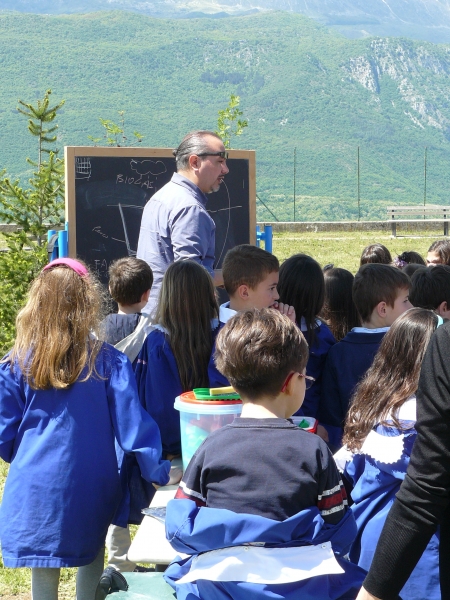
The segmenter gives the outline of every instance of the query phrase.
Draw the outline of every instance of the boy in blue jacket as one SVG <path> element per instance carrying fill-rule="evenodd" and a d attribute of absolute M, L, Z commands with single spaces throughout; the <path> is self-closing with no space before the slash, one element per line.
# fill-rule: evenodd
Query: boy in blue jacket
<path fill-rule="evenodd" d="M 289 419 L 302 405 L 308 378 L 305 371 L 308 355 L 307 344 L 299 328 L 286 317 L 270 309 L 243 311 L 232 317 L 217 335 L 216 365 L 239 393 L 243 403 L 242 415 L 232 423 L 212 433 L 199 448 L 189 464 L 176 495 L 167 508 L 166 533 L 175 550 L 192 555 L 187 560 L 176 559 L 166 571 L 165 579 L 175 588 L 178 600 L 267 598 L 339 600 L 355 598 L 365 571 L 343 559 L 356 533 L 356 526 L 351 512 L 347 511 L 346 493 L 331 454 L 322 439 L 295 426 Z"/>
<path fill-rule="evenodd" d="M 355 327 L 339 342 L 329 350 L 323 375 L 319 419 L 328 431 L 330 444 L 335 449 L 340 449 L 344 423 L 351 397 L 356 386 L 371 365 L 383 337 L 396 318 L 413 306 L 409 300 L 410 278 L 400 270 L 390 265 L 370 263 L 362 266 L 355 276 L 353 287 L 353 299 L 362 321 L 361 327 Z"/>
<path fill-rule="evenodd" d="M 236 312 L 252 309 L 273 308 L 286 315 L 295 322 L 295 311 L 293 307 L 278 302 L 279 296 L 277 289 L 279 278 L 279 262 L 276 256 L 260 248 L 247 244 L 243 244 L 230 249 L 225 256 L 222 268 L 222 272 L 225 288 L 231 300 L 220 306 L 219 319 L 219 328 L 223 326 Z M 208 368 L 210 387 L 220 387 L 230 385 L 226 378 L 216 367 L 213 349 Z"/>

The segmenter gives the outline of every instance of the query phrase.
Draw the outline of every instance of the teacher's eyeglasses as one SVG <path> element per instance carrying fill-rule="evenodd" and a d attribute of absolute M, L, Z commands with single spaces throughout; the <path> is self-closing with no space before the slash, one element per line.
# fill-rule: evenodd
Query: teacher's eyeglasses
<path fill-rule="evenodd" d="M 315 377 L 309 376 L 305 374 L 292 372 L 288 376 L 281 389 L 281 392 L 286 392 L 287 386 L 288 386 L 290 381 L 294 375 L 298 375 L 299 377 L 303 377 L 305 380 L 305 385 L 306 389 L 309 389 L 315 381 Z"/>
<path fill-rule="evenodd" d="M 198 154 L 196 155 L 200 157 L 213 156 L 217 156 L 223 159 L 227 160 L 228 158 L 228 152 L 226 151 L 222 151 L 218 152 L 207 152 Z"/>

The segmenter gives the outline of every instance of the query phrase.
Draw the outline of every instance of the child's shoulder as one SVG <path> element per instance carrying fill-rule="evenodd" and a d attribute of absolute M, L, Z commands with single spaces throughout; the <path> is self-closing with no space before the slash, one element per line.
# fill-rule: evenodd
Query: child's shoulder
<path fill-rule="evenodd" d="M 102 335 L 102 339 L 112 345 L 116 344 L 132 333 L 136 328 L 139 322 L 141 316 L 140 313 L 128 314 L 123 314 L 114 313 L 107 315 L 101 324 Z"/>
<path fill-rule="evenodd" d="M 306 449 L 314 451 L 319 448 L 327 453 L 327 445 L 320 437 L 302 429 L 296 425 L 289 419 L 273 418 L 261 419 L 236 417 L 233 422 L 211 433 L 202 444 L 207 448 L 214 446 L 214 448 L 235 445 L 244 445 L 248 439 L 253 447 L 260 446 L 259 452 L 272 453 L 275 444 L 281 439 L 284 445 L 292 445 L 297 446 L 301 449 Z"/>
<path fill-rule="evenodd" d="M 351 351 L 351 347 L 365 345 L 375 345 L 381 343 L 386 331 L 381 331 L 379 330 L 371 332 L 370 330 L 363 330 L 363 328 L 356 328 L 347 333 L 347 334 L 343 339 L 336 343 L 333 349 L 333 353 L 337 353 Z"/>
<path fill-rule="evenodd" d="M 337 343 L 328 325 L 323 321 L 317 318 L 316 323 L 316 333 L 317 339 L 321 341 L 325 345 L 331 346 Z"/>

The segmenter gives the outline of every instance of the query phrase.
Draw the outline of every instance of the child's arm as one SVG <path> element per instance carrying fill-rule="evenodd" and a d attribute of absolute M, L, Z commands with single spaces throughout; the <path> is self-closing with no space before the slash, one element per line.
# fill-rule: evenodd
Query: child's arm
<path fill-rule="evenodd" d="M 0 457 L 7 462 L 11 462 L 13 454 L 15 441 L 25 408 L 25 402 L 19 384 L 10 368 L 10 363 L 2 363 L 0 366 Z"/>
<path fill-rule="evenodd" d="M 180 485 L 175 495 L 175 499 L 188 499 L 193 501 L 198 507 L 202 507 L 206 506 L 206 491 L 202 482 L 202 474 L 205 455 L 204 454 L 204 442 L 198 449 L 192 458 L 181 480 Z"/>
<path fill-rule="evenodd" d="M 157 425 L 153 418 L 143 409 L 139 401 L 135 379 L 130 362 L 126 356 L 117 351 L 111 375 L 107 383 L 107 394 L 110 407 L 110 413 L 117 441 L 120 447 L 126 452 L 135 454 L 143 477 L 150 482 L 166 485 L 169 479 L 170 462 L 162 459 L 161 436 Z"/>
<path fill-rule="evenodd" d="M 140 401 L 145 410 L 153 417 L 159 427 L 164 453 L 177 455 L 181 454 L 180 414 L 174 407 L 175 398 L 181 394 L 182 388 L 175 359 L 165 335 L 160 331 L 154 331 L 147 338 L 137 358 L 134 368 L 134 372 Z"/>
<path fill-rule="evenodd" d="M 319 478 L 319 492 L 317 505 L 325 522 L 331 524 L 337 524 L 343 517 L 347 509 L 348 504 L 346 491 L 342 480 L 330 451 L 325 445 L 323 445 L 322 458 L 322 467 L 323 469 Z"/>

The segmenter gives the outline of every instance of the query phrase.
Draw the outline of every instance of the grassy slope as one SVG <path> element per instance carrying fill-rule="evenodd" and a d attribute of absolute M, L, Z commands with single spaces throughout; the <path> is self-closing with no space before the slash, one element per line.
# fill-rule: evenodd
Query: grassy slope
<path fill-rule="evenodd" d="M 13 174 L 24 174 L 24 157 L 33 151 L 23 122 L 15 110 L 18 98 L 33 101 L 51 86 L 55 98 L 68 100 L 60 119 L 60 145 L 89 145 L 88 134 L 101 135 L 98 117 L 116 119 L 118 110 L 125 109 L 129 137 L 134 129 L 143 133 L 146 146 L 175 146 L 187 130 L 195 128 L 216 128 L 217 110 L 225 106 L 231 93 L 238 93 L 250 126 L 234 146 L 257 149 L 257 189 L 282 221 L 293 218 L 293 148 L 297 147 L 297 207 L 301 220 L 350 218 L 356 214 L 356 148 L 360 145 L 362 216 L 381 216 L 386 204 L 423 201 L 423 150 L 428 145 L 428 202 L 446 202 L 446 174 L 450 147 L 444 133 L 430 127 L 415 126 L 405 112 L 412 110 L 399 97 L 396 83 L 386 75 L 380 78 L 380 95 L 376 97 L 351 78 L 346 70 L 352 57 L 371 56 L 370 40 L 348 40 L 300 15 L 273 13 L 238 18 L 186 20 L 160 20 L 123 12 L 62 16 L 0 14 L 0 38 L 3 50 L 0 59 L 0 129 L 2 133 L 0 164 Z M 450 118 L 447 76 L 434 73 L 432 68 L 418 67 L 414 82 L 415 90 Z M 403 40 L 399 42 L 412 52 L 422 47 L 434 58 L 446 62 L 447 48 Z M 268 218 L 262 208 L 258 217 Z"/>
<path fill-rule="evenodd" d="M 378 242 L 382 243 L 388 247 L 393 257 L 405 250 L 414 250 L 426 257 L 426 252 L 432 241 L 441 236 L 438 231 L 434 236 L 412 237 L 400 237 L 393 239 L 387 235 L 381 235 L 377 232 L 359 233 L 340 233 L 316 233 L 294 234 L 282 233 L 274 235 L 274 252 L 281 261 L 298 252 L 302 252 L 312 255 L 323 265 L 330 262 L 334 262 L 335 266 L 346 268 L 353 272 L 357 271 L 360 253 L 366 245 Z M 0 598 L 14 597 L 15 600 L 29 600 L 30 578 L 30 569 L 4 569 L 0 560 Z M 68 600 L 73 598 L 75 582 L 75 569 L 62 569 L 61 600 Z M 7 473 L 7 464 L 0 462 L 0 500 L 3 490 L 4 481 Z"/>

